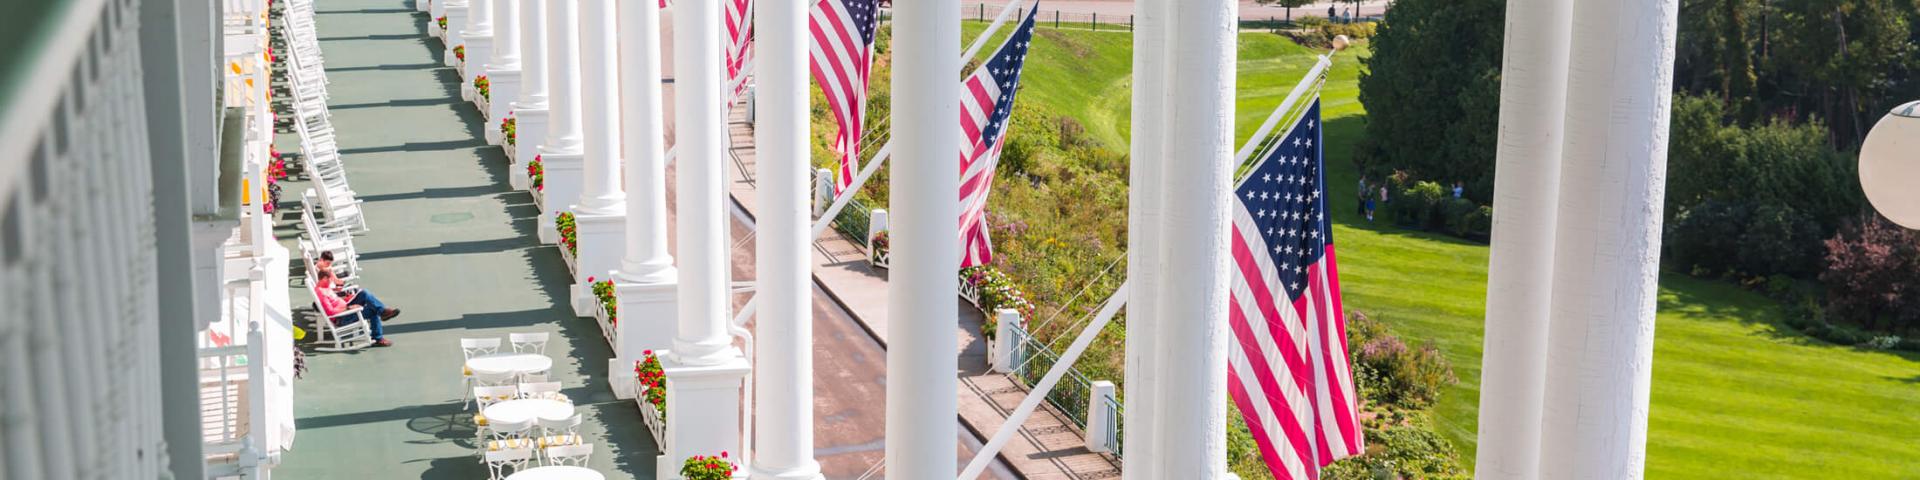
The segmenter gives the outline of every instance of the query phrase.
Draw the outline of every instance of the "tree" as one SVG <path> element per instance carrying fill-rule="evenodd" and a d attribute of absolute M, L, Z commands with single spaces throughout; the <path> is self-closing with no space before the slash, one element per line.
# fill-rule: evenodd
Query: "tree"
<path fill-rule="evenodd" d="M 1828 288 L 1828 306 L 1831 317 L 1855 321 L 1870 329 L 1897 330 L 1901 327 L 1909 328 L 1920 327 L 1920 232 L 1904 229 L 1877 215 L 1868 214 L 1827 242 L 1826 270 L 1820 277 Z"/>
<path fill-rule="evenodd" d="M 1480 203 L 1490 203 L 1492 195 L 1494 152 L 1496 145 L 1505 0 L 1397 0 L 1370 42 L 1374 54 L 1364 61 L 1359 97 L 1369 112 L 1367 135 L 1355 159 L 1368 178 L 1379 178 L 1395 170 L 1405 170 L 1416 179 L 1448 183 L 1465 181 L 1468 197 Z"/>

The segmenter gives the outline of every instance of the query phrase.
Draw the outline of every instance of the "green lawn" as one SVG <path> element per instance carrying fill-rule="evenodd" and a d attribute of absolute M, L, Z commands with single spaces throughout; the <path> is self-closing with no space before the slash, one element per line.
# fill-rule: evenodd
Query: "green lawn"
<path fill-rule="evenodd" d="M 1657 325 L 1647 472 L 1651 478 L 1920 478 L 1920 356 L 1866 351 L 1814 341 L 1780 326 L 1782 308 L 1765 298 L 1724 283 L 1664 275 Z M 1472 464 L 1488 248 L 1484 245 L 1367 222 L 1343 202 L 1333 207 L 1347 306 L 1376 315 L 1409 339 L 1435 341 L 1453 362 L 1461 382 L 1446 393 L 1434 412 L 1439 431 L 1458 446 L 1469 469 Z M 1088 127 L 1089 135 L 1123 152 L 1128 119 L 1130 38 L 1127 33 L 1042 29 L 1032 49 L 1019 100 L 1072 116 Z M 1241 38 L 1238 132 L 1247 136 L 1313 63 L 1313 53 L 1278 36 L 1250 32 Z M 1331 199 L 1352 198 L 1356 173 L 1348 159 L 1364 128 L 1365 110 L 1357 101 L 1358 56 L 1367 55 L 1364 46 L 1341 53 L 1323 95 Z M 968 39 L 982 24 L 968 23 Z"/>

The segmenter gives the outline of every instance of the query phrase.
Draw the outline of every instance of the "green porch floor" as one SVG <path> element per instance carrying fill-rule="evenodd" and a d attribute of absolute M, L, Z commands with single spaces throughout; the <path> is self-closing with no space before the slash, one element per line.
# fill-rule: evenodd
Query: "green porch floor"
<path fill-rule="evenodd" d="M 363 201 L 372 232 L 355 239 L 364 272 L 359 283 L 405 313 L 384 327 L 394 346 L 349 353 L 308 353 L 308 375 L 294 385 L 298 435 L 275 475 L 293 479 L 485 479 L 488 473 L 473 448 L 470 412 L 461 409 L 460 337 L 504 337 L 511 332 L 552 332 L 546 353 L 555 359 L 553 378 L 563 383 L 585 417 L 581 433 L 596 446 L 590 465 L 611 479 L 653 478 L 656 449 L 633 402 L 614 400 L 607 385 L 607 360 L 612 353 L 591 319 L 576 318 L 565 304 L 568 273 L 556 249 L 535 240 L 536 210 L 528 195 L 506 187 L 507 162 L 499 148 L 484 145 L 480 115 L 459 97 L 457 72 L 440 64 L 440 41 L 425 36 L 426 14 L 416 13 L 411 0 L 327 0 L 319 2 L 317 23 L 331 85 L 329 103 L 353 189 Z M 288 182 L 282 204 L 297 205 L 304 182 Z M 299 152 L 298 139 L 282 134 L 280 151 Z M 312 296 L 296 284 L 295 305 L 309 305 Z M 280 237 L 290 240 L 295 231 L 282 227 Z"/>

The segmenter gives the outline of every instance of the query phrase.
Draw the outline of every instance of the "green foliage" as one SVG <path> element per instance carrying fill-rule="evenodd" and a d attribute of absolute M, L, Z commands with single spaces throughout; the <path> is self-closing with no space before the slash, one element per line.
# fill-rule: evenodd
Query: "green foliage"
<path fill-rule="evenodd" d="M 1470 200 L 1459 198 L 1447 197 L 1442 200 L 1439 206 L 1440 215 L 1446 232 L 1455 236 L 1466 238 L 1484 239 L 1486 230 L 1476 230 L 1476 225 L 1471 222 L 1471 217 L 1480 212 L 1481 207 Z M 1490 229 L 1490 217 L 1488 217 L 1488 226 Z"/>
<path fill-rule="evenodd" d="M 1352 346 L 1352 364 L 1355 370 L 1366 370 L 1370 372 L 1365 383 L 1356 378 L 1363 399 L 1370 403 L 1377 403 L 1401 409 L 1418 410 L 1427 408 L 1439 397 L 1443 388 L 1458 381 L 1453 372 L 1450 363 L 1441 354 L 1436 345 L 1429 341 L 1416 348 L 1410 348 L 1384 325 L 1364 313 L 1349 311 L 1348 316 L 1348 345 Z"/>
<path fill-rule="evenodd" d="M 644 350 L 643 359 L 636 362 L 635 369 L 637 380 L 637 385 L 642 389 L 640 393 L 655 410 L 663 421 L 666 415 L 666 377 L 662 366 L 655 352 L 651 350 Z"/>
<path fill-rule="evenodd" d="M 1388 204 L 1396 223 L 1404 227 L 1418 229 L 1429 229 L 1441 223 L 1440 204 L 1447 197 L 1438 183 L 1422 181 L 1398 191 L 1395 196 L 1390 196 Z"/>
<path fill-rule="evenodd" d="M 1371 42 L 1374 54 L 1365 61 L 1369 71 L 1360 77 L 1360 100 L 1372 114 L 1368 117 L 1366 141 L 1357 148 L 1362 152 L 1355 160 L 1365 176 L 1379 178 L 1395 170 L 1405 170 L 1414 178 L 1465 182 L 1469 198 L 1482 203 L 1491 202 L 1502 44 L 1504 0 L 1398 0 L 1390 7 Z"/>
<path fill-rule="evenodd" d="M 575 216 L 572 212 L 559 212 L 555 218 L 555 227 L 559 235 L 560 241 L 570 254 L 577 255 L 577 228 Z"/>
<path fill-rule="evenodd" d="M 618 305 L 615 286 L 612 279 L 596 282 L 594 276 L 590 276 L 586 279 L 591 287 L 591 291 L 608 317 L 608 323 L 612 325 L 617 324 Z"/>
<path fill-rule="evenodd" d="M 1296 28 L 1282 31 L 1283 34 L 1297 43 L 1316 48 L 1329 48 L 1335 37 L 1344 35 L 1355 41 L 1373 37 L 1378 31 L 1378 22 L 1331 23 L 1317 17 L 1306 17 L 1296 24 Z"/>
<path fill-rule="evenodd" d="M 738 467 L 729 461 L 727 452 L 723 451 L 717 456 L 705 456 L 695 455 L 688 458 L 680 471 L 680 475 L 686 480 L 731 480 Z"/>
<path fill-rule="evenodd" d="M 1446 439 L 1428 429 L 1416 426 L 1403 426 L 1367 432 L 1368 454 L 1337 461 L 1322 470 L 1320 478 L 1331 479 L 1379 480 L 1408 479 L 1470 479 L 1453 447 Z"/>

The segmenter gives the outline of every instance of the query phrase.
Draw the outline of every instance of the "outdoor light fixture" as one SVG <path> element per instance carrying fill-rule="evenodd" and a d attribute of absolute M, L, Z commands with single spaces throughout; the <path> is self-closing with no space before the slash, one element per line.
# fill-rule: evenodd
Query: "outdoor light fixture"
<path fill-rule="evenodd" d="M 1859 174 L 1862 187 L 1869 201 L 1883 216 L 1905 227 L 1920 229 L 1920 188 L 1915 187 L 1920 181 L 1920 101 L 1907 103 L 1895 108 L 1877 123 L 1867 137 L 1859 155 Z"/>

